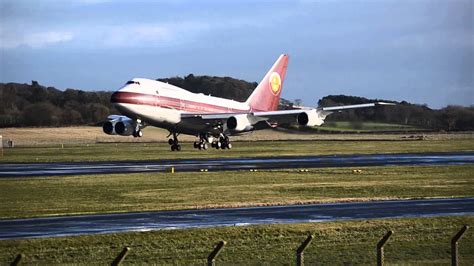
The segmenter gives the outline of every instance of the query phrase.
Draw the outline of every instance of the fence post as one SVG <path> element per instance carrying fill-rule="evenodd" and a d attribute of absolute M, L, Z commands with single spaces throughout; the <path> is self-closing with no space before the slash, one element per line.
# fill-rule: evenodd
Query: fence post
<path fill-rule="evenodd" d="M 304 265 L 304 257 L 303 253 L 304 251 L 309 245 L 312 242 L 313 236 L 312 234 L 309 234 L 307 238 L 305 240 L 298 248 L 296 252 L 296 262 L 297 266 L 301 266 Z"/>
<path fill-rule="evenodd" d="M 226 242 L 224 241 L 220 241 L 216 246 L 214 249 L 209 255 L 207 259 L 207 265 L 210 266 L 214 266 L 215 264 L 215 259 L 220 252 L 222 248 L 226 245 Z"/>
<path fill-rule="evenodd" d="M 130 249 L 129 247 L 124 247 L 122 251 L 115 259 L 112 263 L 111 265 L 114 266 L 120 265 L 123 261 L 127 255 L 127 254 Z"/>
<path fill-rule="evenodd" d="M 18 254 L 14 260 L 14 261 L 9 265 L 14 266 L 18 265 L 25 256 L 26 255 L 20 254 Z"/>
<path fill-rule="evenodd" d="M 389 230 L 384 236 L 377 244 L 377 266 L 382 266 L 384 263 L 384 254 L 383 247 L 393 233 L 393 231 Z"/>
<path fill-rule="evenodd" d="M 463 235 L 467 230 L 469 227 L 466 225 L 464 225 L 461 229 L 451 240 L 451 264 L 454 266 L 455 266 L 459 265 L 458 252 L 458 242 Z"/>

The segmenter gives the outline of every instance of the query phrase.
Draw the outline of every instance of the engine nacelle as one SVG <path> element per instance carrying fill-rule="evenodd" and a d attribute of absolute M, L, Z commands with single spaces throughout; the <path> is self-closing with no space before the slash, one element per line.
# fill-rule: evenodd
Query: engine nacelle
<path fill-rule="evenodd" d="M 103 128 L 103 132 L 109 135 L 116 135 L 129 136 L 133 134 L 134 128 L 133 120 L 125 116 L 114 115 L 110 115 L 105 123 L 104 121 L 102 128 Z"/>
<path fill-rule="evenodd" d="M 249 120 L 247 116 L 247 115 L 242 114 L 244 115 L 240 115 L 232 116 L 228 118 L 226 123 L 229 130 L 241 132 L 253 130 L 253 126 L 252 124 Z"/>
<path fill-rule="evenodd" d="M 323 124 L 324 122 L 324 118 L 326 117 L 321 117 L 318 113 L 316 109 L 312 109 L 312 110 L 305 111 L 297 115 L 297 123 L 302 126 L 319 126 Z"/>
<path fill-rule="evenodd" d="M 134 128 L 134 127 L 131 120 L 125 120 L 123 121 L 119 121 L 115 123 L 115 128 L 114 126 L 115 131 L 118 135 L 125 136 L 129 136 L 133 134 Z"/>
<path fill-rule="evenodd" d="M 106 121 L 103 125 L 103 132 L 109 135 L 117 135 L 117 133 L 115 131 L 115 125 L 116 121 Z"/>

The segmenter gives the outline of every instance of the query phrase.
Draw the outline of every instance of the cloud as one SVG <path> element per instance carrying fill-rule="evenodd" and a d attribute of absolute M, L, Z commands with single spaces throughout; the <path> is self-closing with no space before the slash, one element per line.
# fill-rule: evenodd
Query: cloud
<path fill-rule="evenodd" d="M 87 47 L 116 48 L 145 47 L 149 46 L 168 47 L 190 42 L 196 40 L 199 36 L 210 29 L 210 24 L 195 21 L 182 21 L 184 22 L 158 23 L 144 23 L 128 25 L 101 25 L 93 27 L 87 24 L 83 24 L 75 27 L 48 29 L 45 27 L 41 29 L 31 29 L 32 25 L 13 25 L 0 24 L 0 49 L 9 49 L 21 47 L 34 48 L 41 48 L 51 45 L 73 41 L 71 45 L 77 45 L 81 47 Z"/>
<path fill-rule="evenodd" d="M 389 41 L 389 43 L 392 47 L 397 48 L 409 49 L 413 48 L 424 49 L 427 47 L 441 47 L 445 48 L 474 49 L 474 35 L 471 31 L 459 30 L 455 30 L 441 30 L 422 32 L 417 32 L 413 33 L 405 34 L 395 39 Z"/>
<path fill-rule="evenodd" d="M 105 26 L 94 29 L 96 30 L 83 32 L 81 38 L 88 38 L 93 42 L 98 42 L 99 46 L 112 47 L 132 47 L 155 46 L 171 46 L 191 41 L 199 35 L 209 29 L 209 25 L 204 23 L 196 22 L 182 22 L 178 23 L 142 24 L 126 26 Z"/>
<path fill-rule="evenodd" d="M 80 4 L 89 5 L 100 4 L 110 2 L 113 0 L 69 0 L 73 3 L 77 3 Z"/>
<path fill-rule="evenodd" d="M 66 42 L 71 40 L 75 37 L 71 32 L 59 31 L 30 32 L 24 32 L 13 30 L 8 30 L 0 26 L 0 48 L 5 49 L 9 49 L 16 48 L 21 46 L 25 46 L 33 48 L 39 48 L 59 43 Z"/>

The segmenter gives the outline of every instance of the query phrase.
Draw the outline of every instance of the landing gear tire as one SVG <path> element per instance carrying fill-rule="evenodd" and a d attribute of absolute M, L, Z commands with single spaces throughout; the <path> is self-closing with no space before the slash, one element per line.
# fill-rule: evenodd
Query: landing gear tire
<path fill-rule="evenodd" d="M 220 137 L 218 142 L 217 143 L 221 146 L 218 146 L 222 149 L 230 149 L 232 148 L 232 144 L 231 146 L 230 141 L 228 137 L 224 135 Z"/>
<path fill-rule="evenodd" d="M 142 137 L 143 136 L 143 132 L 140 130 L 136 131 L 135 131 L 132 133 L 133 137 L 137 138 L 138 137 Z"/>
<path fill-rule="evenodd" d="M 209 146 L 207 142 L 210 141 L 208 140 L 213 138 L 209 138 L 208 135 L 203 133 L 204 134 L 199 134 L 199 140 L 195 141 L 193 145 L 194 145 L 194 148 L 201 150 L 206 150 L 210 147 Z M 211 143 L 211 147 L 212 146 L 215 144 Z"/>
<path fill-rule="evenodd" d="M 181 151 L 181 145 L 177 144 L 179 145 L 174 144 L 172 145 L 171 146 L 171 151 Z"/>
<path fill-rule="evenodd" d="M 177 134 L 175 133 L 173 133 L 173 138 L 170 138 L 168 141 L 168 143 L 171 147 L 171 151 L 179 151 L 181 150 L 181 146 L 179 144 L 178 137 L 177 139 Z"/>

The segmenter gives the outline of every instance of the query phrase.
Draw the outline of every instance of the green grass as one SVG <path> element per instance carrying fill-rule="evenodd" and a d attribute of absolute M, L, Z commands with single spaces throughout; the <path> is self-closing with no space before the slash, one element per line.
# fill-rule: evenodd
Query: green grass
<path fill-rule="evenodd" d="M 427 130 L 409 125 L 394 124 L 384 123 L 368 122 L 346 121 L 342 121 L 332 122 L 332 121 L 324 124 L 320 127 L 316 128 L 317 130 L 322 132 L 326 131 L 339 132 L 388 132 L 386 131 L 395 132 L 403 132 L 422 131 Z"/>
<path fill-rule="evenodd" d="M 61 177 L 0 179 L 0 218 L 24 217 L 77 214 L 196 208 L 288 204 L 319 202 L 354 201 L 381 199 L 439 197 L 459 197 L 474 196 L 474 164 L 461 166 L 399 167 L 364 167 L 361 174 L 354 174 L 351 168 L 332 168 L 312 169 L 308 172 L 300 172 L 296 170 L 263 171 L 255 172 L 240 171 L 218 172 L 196 172 L 180 173 L 178 168 L 176 174 L 164 173 L 123 174 L 71 176 Z"/>
<path fill-rule="evenodd" d="M 131 250 L 123 263 L 146 264 L 153 263 L 171 265 L 204 265 L 208 255 L 218 241 L 223 240 L 228 242 L 217 259 L 216 265 L 295 265 L 295 250 L 306 237 L 309 232 L 314 234 L 315 238 L 305 252 L 305 261 L 307 265 L 375 264 L 376 258 L 375 245 L 388 230 L 395 231 L 385 246 L 385 263 L 389 265 L 394 264 L 403 264 L 448 265 L 450 261 L 450 238 L 465 224 L 473 225 L 474 216 L 467 217 L 451 217 L 354 221 L 274 225 L 266 225 L 235 227 L 222 227 L 202 229 L 172 230 L 133 233 L 111 234 L 23 240 L 0 240 L 0 265 L 9 264 L 18 253 L 25 254 L 24 264 L 62 264 L 66 263 L 97 264 L 110 264 L 124 246 L 129 246 Z M 460 265 L 472 265 L 474 261 L 474 231 L 469 229 L 459 243 Z"/>
<path fill-rule="evenodd" d="M 10 149 L 4 149 L 4 156 L 0 159 L 0 163 L 15 162 L 39 162 L 92 161 L 135 160 L 147 160 L 189 158 L 249 157 L 268 156 L 299 155 L 351 154 L 358 153 L 392 153 L 417 152 L 474 151 L 474 139 L 461 139 L 459 140 L 402 141 L 272 141 L 250 142 L 235 142 L 233 150 L 218 150 L 212 149 L 205 151 L 200 151 L 193 148 L 191 143 L 183 143 L 183 150 L 179 152 L 170 152 L 168 143 L 134 143 L 67 145 L 63 147 L 59 145 L 46 147 L 21 147 Z"/>

